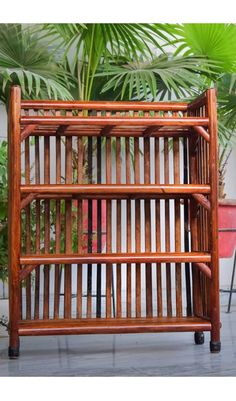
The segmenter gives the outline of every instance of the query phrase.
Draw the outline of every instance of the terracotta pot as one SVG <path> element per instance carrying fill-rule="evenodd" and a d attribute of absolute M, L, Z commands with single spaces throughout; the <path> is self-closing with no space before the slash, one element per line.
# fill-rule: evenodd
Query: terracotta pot
<path fill-rule="evenodd" d="M 88 200 L 84 200 L 82 209 L 83 211 L 83 229 L 82 248 L 85 253 L 88 251 Z M 97 202 L 96 200 L 92 200 L 92 230 L 93 234 L 92 239 L 92 252 L 95 253 L 97 252 Z M 101 226 L 102 236 L 101 241 L 102 249 L 104 249 L 106 242 L 106 201 L 102 199 L 101 204 Z M 75 202 L 75 206 L 77 206 L 77 202 Z"/>
<path fill-rule="evenodd" d="M 218 214 L 219 220 L 219 258 L 231 258 L 236 247 L 236 200 L 224 199 L 219 199 L 219 210 Z M 220 231 L 223 229 L 225 231 Z"/>

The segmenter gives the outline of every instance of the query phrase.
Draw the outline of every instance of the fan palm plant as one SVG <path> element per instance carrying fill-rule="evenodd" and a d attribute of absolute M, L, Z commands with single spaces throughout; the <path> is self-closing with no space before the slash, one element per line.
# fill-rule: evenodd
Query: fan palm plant
<path fill-rule="evenodd" d="M 40 26 L 23 26 L 19 24 L 0 24 L 0 101 L 7 103 L 9 95 L 9 90 L 11 85 L 16 84 L 21 86 L 23 96 L 27 98 L 44 97 L 54 98 L 71 99 L 72 97 L 65 79 L 65 72 L 62 65 L 52 57 L 50 50 L 45 42 L 39 38 Z"/>
<path fill-rule="evenodd" d="M 174 34 L 175 26 L 167 24 L 46 24 L 44 27 L 48 33 L 57 43 L 57 49 L 64 47 L 64 55 L 65 65 L 70 76 L 72 84 L 75 84 L 74 97 L 84 100 L 94 99 L 98 83 L 97 74 L 99 68 L 105 64 L 119 65 L 125 60 L 137 60 L 142 56 L 148 54 L 151 59 L 155 48 L 163 53 L 166 44 L 174 39 Z"/>

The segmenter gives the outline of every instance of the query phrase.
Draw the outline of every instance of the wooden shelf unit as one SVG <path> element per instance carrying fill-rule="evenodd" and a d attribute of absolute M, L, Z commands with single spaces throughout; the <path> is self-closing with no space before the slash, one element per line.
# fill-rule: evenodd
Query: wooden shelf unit
<path fill-rule="evenodd" d="M 197 344 L 203 331 L 211 331 L 210 350 L 218 353 L 220 349 L 217 195 L 217 128 L 216 97 L 214 89 L 208 90 L 191 103 L 175 102 L 81 102 L 77 101 L 21 100 L 20 87 L 12 86 L 9 113 L 9 245 L 10 333 L 9 356 L 13 358 L 19 356 L 19 336 L 36 335 L 194 331 Z"/>

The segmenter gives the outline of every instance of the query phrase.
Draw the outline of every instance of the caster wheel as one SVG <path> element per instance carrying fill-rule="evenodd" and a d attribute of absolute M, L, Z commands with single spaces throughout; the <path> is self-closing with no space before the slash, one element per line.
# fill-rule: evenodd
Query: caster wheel
<path fill-rule="evenodd" d="M 200 345 L 204 344 L 204 333 L 202 332 L 195 332 L 194 334 L 194 338 L 195 344 Z"/>
<path fill-rule="evenodd" d="M 220 340 L 219 342 L 216 342 L 210 341 L 210 352 L 213 353 L 219 353 L 221 349 L 221 344 Z"/>

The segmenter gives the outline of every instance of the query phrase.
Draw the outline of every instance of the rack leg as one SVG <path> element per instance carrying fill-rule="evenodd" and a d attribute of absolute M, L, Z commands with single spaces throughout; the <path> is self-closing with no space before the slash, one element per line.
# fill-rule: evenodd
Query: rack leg
<path fill-rule="evenodd" d="M 195 332 L 194 334 L 194 338 L 195 344 L 200 345 L 204 344 L 204 332 Z"/>
<path fill-rule="evenodd" d="M 19 357 L 20 345 L 18 333 L 10 333 L 10 340 L 8 350 L 8 355 L 10 359 L 17 359 Z"/>
<path fill-rule="evenodd" d="M 210 349 L 211 353 L 219 353 L 221 350 L 221 342 L 219 341 L 210 341 Z"/>

